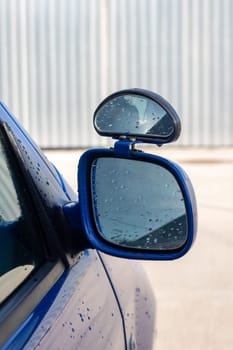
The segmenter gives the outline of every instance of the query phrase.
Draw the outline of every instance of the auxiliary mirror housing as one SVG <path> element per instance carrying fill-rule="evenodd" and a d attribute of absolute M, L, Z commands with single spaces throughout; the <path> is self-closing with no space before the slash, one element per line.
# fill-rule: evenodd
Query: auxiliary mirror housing
<path fill-rule="evenodd" d="M 116 139 L 132 138 L 140 142 L 162 144 L 174 141 L 179 137 L 181 130 L 181 126 L 180 119 L 174 109 L 166 100 L 156 93 L 147 90 L 139 89 L 130 89 L 119 91 L 107 97 L 97 108 L 94 114 L 94 126 L 97 132 L 98 133 L 103 136 L 110 136 Z"/>

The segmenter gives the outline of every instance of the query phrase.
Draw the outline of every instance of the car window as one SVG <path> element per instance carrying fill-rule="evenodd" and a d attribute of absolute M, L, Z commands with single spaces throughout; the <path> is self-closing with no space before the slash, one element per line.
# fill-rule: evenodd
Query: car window
<path fill-rule="evenodd" d="M 27 189 L 23 186 L 19 170 L 16 166 L 14 161 L 9 152 L 9 147 L 0 131 L 0 303 L 4 301 L 36 268 L 40 266 L 43 261 L 43 249 L 32 221 L 32 216 L 25 199 L 27 196 Z"/>

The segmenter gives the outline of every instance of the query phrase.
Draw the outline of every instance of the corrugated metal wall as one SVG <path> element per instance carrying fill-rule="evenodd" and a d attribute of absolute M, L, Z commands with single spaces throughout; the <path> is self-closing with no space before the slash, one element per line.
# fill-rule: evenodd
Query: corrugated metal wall
<path fill-rule="evenodd" d="M 39 0 L 0 0 L 0 98 L 23 123 L 25 127 L 42 147 L 83 147 L 100 144 L 106 144 L 105 140 L 96 135 L 92 126 L 92 115 L 96 105 L 109 93 L 121 88 L 140 87 L 151 89 L 161 94 L 171 102 L 181 116 L 183 124 L 183 132 L 178 144 L 183 145 L 233 145 L 233 122 L 231 101 L 233 94 L 233 0 Z"/>

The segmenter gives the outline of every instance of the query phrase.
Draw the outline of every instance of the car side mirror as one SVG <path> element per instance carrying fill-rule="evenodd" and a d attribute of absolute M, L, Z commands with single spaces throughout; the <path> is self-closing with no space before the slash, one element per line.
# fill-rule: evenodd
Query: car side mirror
<path fill-rule="evenodd" d="M 92 247 L 112 255 L 128 258 L 143 259 L 172 259 L 180 257 L 187 252 L 195 238 L 196 230 L 196 201 L 191 183 L 184 171 L 177 165 L 161 157 L 135 151 L 129 157 L 121 155 L 116 157 L 115 150 L 91 150 L 84 153 L 80 160 L 78 177 L 79 185 L 79 194 L 81 218 L 84 231 Z"/>
<path fill-rule="evenodd" d="M 93 149 L 84 153 L 80 159 L 78 173 L 79 203 L 70 204 L 63 209 L 77 230 L 78 217 L 80 218 L 83 235 L 83 247 L 91 247 L 112 255 L 126 258 L 139 259 L 174 259 L 182 256 L 189 250 L 195 238 L 197 225 L 196 202 L 194 193 L 190 180 L 183 170 L 176 164 L 160 157 L 142 152 L 136 149 L 136 143 L 152 143 L 159 145 L 176 140 L 180 136 L 181 124 L 180 119 L 171 105 L 159 95 L 151 91 L 139 89 L 129 89 L 117 92 L 107 97 L 97 108 L 94 114 L 94 127 L 99 134 L 117 139 L 113 148 L 107 149 Z"/>

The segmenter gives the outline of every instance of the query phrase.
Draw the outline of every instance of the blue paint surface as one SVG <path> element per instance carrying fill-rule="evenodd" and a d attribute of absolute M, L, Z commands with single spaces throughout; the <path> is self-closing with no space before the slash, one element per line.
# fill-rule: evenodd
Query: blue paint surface
<path fill-rule="evenodd" d="M 42 300 L 39 304 L 35 309 L 27 318 L 15 333 L 2 348 L 4 350 L 13 350 L 13 349 L 17 350 L 23 348 L 33 333 L 40 323 L 50 307 L 54 301 L 59 291 L 63 284 L 67 274 L 66 271 L 59 280 L 55 283 L 53 287 Z"/>

